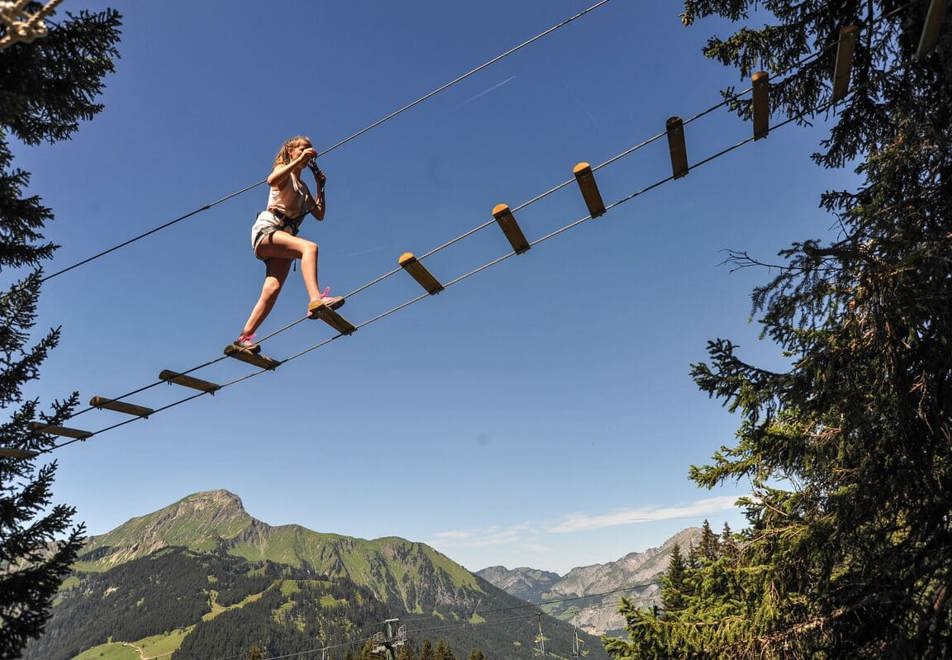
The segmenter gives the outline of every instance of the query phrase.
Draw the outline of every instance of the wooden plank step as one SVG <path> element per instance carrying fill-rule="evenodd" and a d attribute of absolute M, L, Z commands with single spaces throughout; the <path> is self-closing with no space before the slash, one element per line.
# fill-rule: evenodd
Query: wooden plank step
<path fill-rule="evenodd" d="M 28 450 L 9 447 L 0 447 L 0 458 L 21 459 L 28 459 L 33 458 L 39 455 L 39 451 Z"/>
<path fill-rule="evenodd" d="M 923 59 L 934 48 L 938 40 L 940 29 L 946 9 L 947 0 L 931 0 L 926 16 L 916 54 L 916 59 Z"/>
<path fill-rule="evenodd" d="M 399 265 L 415 279 L 429 294 L 433 295 L 438 293 L 444 289 L 443 285 L 438 281 L 412 253 L 406 251 L 399 259 Z"/>
<path fill-rule="evenodd" d="M 853 56 L 859 28 L 855 25 L 842 27 L 840 31 L 833 78 L 832 102 L 836 102 L 842 99 L 848 92 L 850 76 L 853 64 Z"/>
<path fill-rule="evenodd" d="M 152 408 L 145 407 L 96 395 L 90 399 L 89 405 L 99 409 L 106 409 L 131 415 L 146 418 L 155 412 Z"/>
<path fill-rule="evenodd" d="M 666 123 L 666 128 L 673 174 L 674 178 L 680 178 L 688 174 L 689 169 L 687 157 L 684 131 L 682 119 L 676 115 L 668 119 Z"/>
<path fill-rule="evenodd" d="M 752 111 L 753 125 L 753 136 L 755 140 L 760 139 L 767 136 L 769 132 L 769 118 L 770 114 L 769 105 L 769 77 L 767 73 L 763 71 L 758 71 L 752 75 L 753 96 L 753 107 Z"/>
<path fill-rule="evenodd" d="M 32 422 L 30 425 L 31 429 L 43 433 L 84 440 L 92 436 L 91 432 L 81 430 L 62 426 L 45 424 L 40 422 Z"/>
<path fill-rule="evenodd" d="M 233 344 L 230 344 L 224 348 L 224 354 L 227 356 L 263 369 L 273 370 L 280 366 L 281 362 L 258 353 L 254 353 L 243 350 L 237 347 Z"/>
<path fill-rule="evenodd" d="M 594 177 L 593 171 L 589 163 L 585 162 L 580 162 L 573 167 L 573 172 L 591 217 L 595 218 L 605 213 L 605 206 Z"/>
<path fill-rule="evenodd" d="M 163 370 L 159 375 L 159 379 L 168 382 L 195 389 L 209 393 L 213 393 L 222 387 L 214 383 L 168 370 Z"/>
<path fill-rule="evenodd" d="M 312 319 L 319 319 L 324 321 L 340 334 L 349 335 L 355 331 L 356 327 L 339 314 L 336 310 L 321 302 L 314 302 L 309 308 L 308 316 Z"/>
<path fill-rule="evenodd" d="M 515 254 L 522 254 L 530 249 L 530 245 L 514 217 L 508 205 L 504 204 L 498 204 L 492 209 L 492 214 L 513 248 Z"/>

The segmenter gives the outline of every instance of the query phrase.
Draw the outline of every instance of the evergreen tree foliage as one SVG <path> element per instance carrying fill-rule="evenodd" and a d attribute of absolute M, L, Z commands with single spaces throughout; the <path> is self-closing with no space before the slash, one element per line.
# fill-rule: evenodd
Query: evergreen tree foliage
<path fill-rule="evenodd" d="M 790 3 L 777 0 L 684 0 L 685 25 L 715 14 L 739 23 L 733 35 L 709 39 L 704 54 L 736 68 L 745 79 L 758 68 L 778 72 L 818 49 L 826 49 L 787 78 L 771 81 L 771 102 L 776 116 L 813 118 L 831 100 L 831 76 L 840 26 L 859 25 L 850 94 L 837 105 L 830 132 L 812 158 L 824 169 L 853 165 L 861 183 L 853 190 L 830 190 L 821 195 L 820 206 L 835 217 L 835 235 L 830 239 L 807 238 L 780 251 L 779 264 L 768 264 L 743 252 L 731 253 L 735 267 L 769 267 L 772 278 L 753 292 L 753 316 L 789 360 L 790 368 L 777 372 L 746 362 L 736 344 L 722 338 L 709 343 L 710 362 L 693 366 L 691 374 L 701 389 L 721 401 L 742 420 L 733 445 L 720 448 L 709 465 L 691 468 L 690 477 L 704 488 L 739 480 L 751 483 L 753 494 L 742 501 L 750 526 L 739 535 L 724 533 L 712 555 L 704 545 L 687 563 L 683 608 L 654 614 L 624 606 L 630 640 L 605 643 L 613 658 L 670 657 L 773 658 L 952 658 L 952 242 L 952 16 L 947 12 L 936 48 L 924 58 L 915 57 L 929 1 L 883 0 Z M 740 116 L 750 117 L 748 102 L 733 103 Z"/>
<path fill-rule="evenodd" d="M 357 660 L 378 660 L 379 656 L 374 654 L 373 650 L 376 646 L 375 642 L 368 641 L 363 644 L 357 657 Z"/>
<path fill-rule="evenodd" d="M 422 644 L 420 653 L 419 660 L 435 660 L 434 655 L 433 647 L 429 640 L 424 640 Z"/>
<path fill-rule="evenodd" d="M 675 544 L 672 549 L 666 573 L 662 578 L 661 600 L 663 609 L 670 612 L 681 610 L 685 606 L 684 597 L 686 567 L 678 544 Z"/>
<path fill-rule="evenodd" d="M 701 563 L 701 554 L 698 546 L 693 543 L 693 540 L 689 545 L 689 549 L 687 561 L 687 566 L 690 568 L 695 569 L 699 567 Z"/>
<path fill-rule="evenodd" d="M 0 272 L 15 280 L 0 296 L 0 405 L 7 419 L 0 424 L 3 447 L 37 452 L 50 447 L 53 440 L 30 429 L 29 422 L 42 419 L 55 424 L 65 418 L 77 403 L 77 394 L 52 402 L 50 411 L 44 412 L 36 400 L 22 400 L 22 387 L 39 376 L 39 367 L 59 339 L 59 329 L 52 330 L 31 344 L 30 332 L 34 325 L 40 288 L 42 262 L 51 258 L 55 246 L 43 240 L 42 227 L 54 217 L 37 196 L 24 196 L 30 174 L 14 166 L 9 141 L 11 135 L 29 145 L 66 139 L 78 128 L 79 121 L 90 119 L 103 108 L 93 101 L 102 90 L 104 76 L 112 71 L 119 37 L 119 15 L 110 9 L 99 13 L 67 14 L 62 21 L 51 20 L 48 35 L 31 43 L 18 43 L 0 51 Z M 16 658 L 27 641 L 40 635 L 49 616 L 52 600 L 83 541 L 83 526 L 73 526 L 74 509 L 66 505 L 52 505 L 52 488 L 56 461 L 0 458 L 0 658 Z"/>
<path fill-rule="evenodd" d="M 736 558 L 738 547 L 734 535 L 731 530 L 729 525 L 725 522 L 719 542 L 719 549 L 720 553 L 730 559 Z"/>
<path fill-rule="evenodd" d="M 486 660 L 486 657 L 480 649 L 475 649 L 470 653 L 469 660 Z"/>
<path fill-rule="evenodd" d="M 443 639 L 439 639 L 433 656 L 435 660 L 456 660 L 453 652 Z"/>
<path fill-rule="evenodd" d="M 717 555 L 719 543 L 718 537 L 713 533 L 708 520 L 704 520 L 702 527 L 702 531 L 701 538 L 699 542 L 699 550 L 703 558 L 709 561 L 714 559 Z"/>

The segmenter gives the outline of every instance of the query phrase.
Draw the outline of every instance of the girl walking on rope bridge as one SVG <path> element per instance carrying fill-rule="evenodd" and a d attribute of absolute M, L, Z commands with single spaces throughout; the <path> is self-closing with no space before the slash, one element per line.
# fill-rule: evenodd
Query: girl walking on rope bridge
<path fill-rule="evenodd" d="M 293 259 L 301 259 L 301 272 L 310 301 L 307 315 L 314 315 L 323 305 L 335 309 L 344 304 L 342 296 L 329 296 L 329 287 L 322 292 L 319 287 L 317 273 L 318 245 L 297 237 L 301 223 L 310 212 L 319 222 L 325 217 L 325 199 L 324 186 L 327 179 L 315 164 L 316 151 L 307 137 L 298 136 L 285 141 L 275 157 L 272 171 L 267 180 L 270 187 L 267 209 L 258 215 L 251 231 L 252 248 L 256 257 L 266 264 L 266 276 L 260 296 L 238 338 L 233 345 L 240 350 L 256 352 L 259 348 L 253 339 L 255 332 L 270 312 L 286 279 Z M 313 197 L 301 175 L 305 167 L 309 167 L 315 178 L 317 197 Z"/>

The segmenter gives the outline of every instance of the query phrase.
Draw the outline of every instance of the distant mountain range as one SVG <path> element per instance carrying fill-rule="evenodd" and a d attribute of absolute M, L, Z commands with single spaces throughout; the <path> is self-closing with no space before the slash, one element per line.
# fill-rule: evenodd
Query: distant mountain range
<path fill-rule="evenodd" d="M 674 545 L 678 544 L 686 554 L 691 543 L 696 544 L 701 535 L 701 528 L 692 527 L 683 530 L 670 538 L 659 548 L 652 548 L 640 553 L 633 552 L 614 562 L 574 568 L 563 577 L 558 574 L 525 567 L 510 569 L 500 566 L 489 567 L 476 572 L 478 576 L 516 597 L 541 606 L 544 611 L 593 635 L 625 636 L 625 620 L 617 611 L 622 595 L 644 607 L 660 604 L 660 583 Z M 607 594 L 602 597 L 582 598 L 593 594 Z"/>
<path fill-rule="evenodd" d="M 521 567 L 510 570 L 502 566 L 495 566 L 476 571 L 477 575 L 510 594 L 528 602 L 538 604 L 543 598 L 545 594 L 563 578 L 556 573 L 525 567 Z"/>
<path fill-rule="evenodd" d="M 411 646 L 443 638 L 461 659 L 477 648 L 493 659 L 531 658 L 540 623 L 539 611 L 458 565 L 429 546 L 395 537 L 367 540 L 312 531 L 297 525 L 271 526 L 248 515 L 237 495 L 220 490 L 193 494 L 158 511 L 132 519 L 108 533 L 91 538 L 57 598 L 45 636 L 26 647 L 26 660 L 92 659 L 129 660 L 162 656 L 173 660 L 245 657 L 255 643 L 270 657 L 332 646 L 326 657 L 341 660 L 349 650 L 356 655 L 362 641 L 381 630 L 384 619 L 400 617 Z M 569 623 L 543 615 L 541 621 L 548 656 L 570 658 L 574 631 Z M 597 639 L 583 635 L 585 658 L 608 659 Z"/>

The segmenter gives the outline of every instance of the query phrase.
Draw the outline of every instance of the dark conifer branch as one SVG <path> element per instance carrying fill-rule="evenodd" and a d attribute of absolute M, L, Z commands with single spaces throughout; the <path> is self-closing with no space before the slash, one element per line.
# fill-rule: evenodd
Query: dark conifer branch
<path fill-rule="evenodd" d="M 98 13 L 83 12 L 51 25 L 47 36 L 30 43 L 16 43 L 0 51 L 0 75 L 3 81 L 0 111 L 0 271 L 21 276 L 0 297 L 0 406 L 7 415 L 0 428 L 3 446 L 25 456 L 51 448 L 52 438 L 32 429 L 30 423 L 41 418 L 53 423 L 65 419 L 78 403 L 75 394 L 49 404 L 49 411 L 42 409 L 38 400 L 22 401 L 22 387 L 39 378 L 41 365 L 60 339 L 60 329 L 52 329 L 30 346 L 40 291 L 41 265 L 51 258 L 56 246 L 44 240 L 43 228 L 54 216 L 37 196 L 23 196 L 30 174 L 14 167 L 6 135 L 8 131 L 28 145 L 65 139 L 102 108 L 93 100 L 101 93 L 104 76 L 113 70 L 120 17 L 114 10 Z M 37 458 L 0 456 L 0 658 L 19 657 L 28 640 L 39 637 L 50 615 L 51 603 L 82 545 L 85 529 L 74 523 L 75 509 L 63 504 L 53 504 L 52 485 L 57 463 L 38 464 Z"/>
<path fill-rule="evenodd" d="M 836 238 L 801 240 L 779 252 L 781 263 L 768 263 L 740 250 L 729 251 L 726 262 L 734 269 L 764 267 L 774 276 L 752 293 L 752 316 L 791 362 L 787 374 L 768 373 L 739 359 L 730 340 L 710 341 L 708 362 L 691 366 L 696 385 L 739 415 L 735 440 L 714 454 L 709 465 L 691 467 L 689 476 L 704 488 L 749 479 L 753 495 L 744 504 L 750 527 L 735 536 L 736 554 L 716 553 L 712 561 L 693 552 L 684 573 L 683 608 L 662 612 L 626 610 L 631 640 L 606 645 L 613 657 L 947 657 L 952 644 L 952 606 L 946 592 L 952 578 L 952 180 L 952 46 L 948 16 L 936 48 L 919 60 L 916 53 L 928 3 L 893 0 L 835 3 L 808 0 L 795 5 L 769 0 L 756 5 L 770 16 L 762 26 L 740 26 L 732 36 L 710 39 L 703 52 L 746 75 L 755 63 L 795 62 L 811 47 L 833 45 L 842 26 L 859 23 L 862 34 L 855 47 L 852 87 L 813 160 L 828 169 L 852 164 L 864 183 L 856 190 L 830 190 L 821 195 L 820 207 L 836 216 Z M 829 50 L 772 90 L 772 110 L 793 117 L 827 101 L 834 54 Z M 682 20 L 688 25 L 710 15 L 743 22 L 755 5 L 749 0 L 685 0 Z M 738 103 L 732 108 L 743 117 L 750 108 Z"/>

